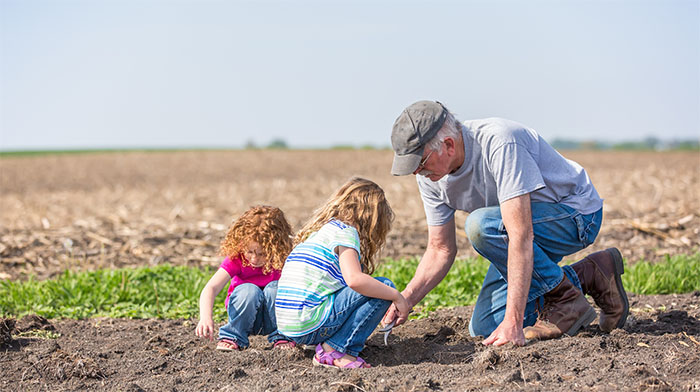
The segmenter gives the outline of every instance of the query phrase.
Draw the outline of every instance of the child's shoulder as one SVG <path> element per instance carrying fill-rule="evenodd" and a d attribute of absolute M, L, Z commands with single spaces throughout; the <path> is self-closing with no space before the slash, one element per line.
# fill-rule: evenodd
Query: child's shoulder
<path fill-rule="evenodd" d="M 359 233 L 355 227 L 351 225 L 336 219 L 333 219 L 327 223 L 322 230 L 325 231 L 325 235 L 329 238 L 333 238 L 335 239 L 339 238 L 358 237 Z"/>
<path fill-rule="evenodd" d="M 329 243 L 335 241 L 339 236 L 344 238 L 349 235 L 354 236 L 359 235 L 354 227 L 334 218 L 327 222 L 315 232 L 308 237 L 307 241 L 321 243 Z"/>
<path fill-rule="evenodd" d="M 336 219 L 332 219 L 325 225 L 328 225 L 332 227 L 338 228 L 342 230 L 350 227 L 352 227 Z"/>
<path fill-rule="evenodd" d="M 333 233 L 346 232 L 344 233 L 352 232 L 357 233 L 357 228 L 344 222 L 337 219 L 333 218 L 320 229 L 324 229 L 329 232 Z"/>
<path fill-rule="evenodd" d="M 222 261 L 221 266 L 232 266 L 241 267 L 242 265 L 242 261 L 240 257 L 238 256 L 226 256 Z"/>

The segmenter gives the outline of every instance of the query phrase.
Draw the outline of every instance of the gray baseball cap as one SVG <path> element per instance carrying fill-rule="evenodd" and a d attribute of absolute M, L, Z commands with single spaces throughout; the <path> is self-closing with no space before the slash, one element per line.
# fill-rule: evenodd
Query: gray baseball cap
<path fill-rule="evenodd" d="M 392 147 L 395 153 L 391 173 L 397 176 L 411 174 L 417 169 L 421 161 L 425 146 L 437 133 L 443 125 L 448 113 L 447 109 L 440 102 L 423 100 L 414 103 L 404 109 L 394 123 L 391 137 Z"/>

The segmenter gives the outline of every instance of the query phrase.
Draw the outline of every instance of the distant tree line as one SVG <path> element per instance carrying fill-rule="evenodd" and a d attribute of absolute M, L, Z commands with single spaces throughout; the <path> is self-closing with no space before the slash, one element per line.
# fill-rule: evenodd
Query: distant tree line
<path fill-rule="evenodd" d="M 700 150 L 700 139 L 674 140 L 664 140 L 654 137 L 648 137 L 638 141 L 611 142 L 597 141 L 580 141 L 565 139 L 554 139 L 550 144 L 556 149 L 568 150 L 575 149 L 602 150 L 651 150 L 655 151 L 672 150 L 691 150 L 695 151 Z"/>
<path fill-rule="evenodd" d="M 280 138 L 276 138 L 271 141 L 266 145 L 263 146 L 259 146 L 252 140 L 247 141 L 245 145 L 245 149 L 257 149 L 261 148 L 274 149 L 288 149 L 289 147 L 286 141 Z"/>
<path fill-rule="evenodd" d="M 291 148 L 285 140 L 280 138 L 277 138 L 270 141 L 269 143 L 261 145 L 256 144 L 253 140 L 249 140 L 245 143 L 244 148 L 247 149 L 289 149 Z M 337 144 L 326 148 L 336 150 L 369 150 L 386 149 L 390 149 L 389 145 L 385 146 L 376 146 L 368 144 L 359 145 L 343 144 Z"/>
<path fill-rule="evenodd" d="M 638 141 L 613 142 L 595 141 L 581 141 L 557 138 L 550 143 L 555 149 L 562 150 L 575 150 L 579 149 L 592 150 L 650 150 L 654 151 L 673 150 L 700 150 L 700 139 L 696 140 L 663 140 L 653 137 L 648 137 Z M 243 148 L 247 149 L 290 149 L 288 144 L 283 138 L 275 138 L 266 144 L 258 145 L 252 140 L 247 141 Z M 331 149 L 342 150 L 365 149 L 365 150 L 384 149 L 388 149 L 391 147 L 385 146 L 381 146 L 377 147 L 369 144 L 363 145 L 339 144 L 328 147 Z"/>

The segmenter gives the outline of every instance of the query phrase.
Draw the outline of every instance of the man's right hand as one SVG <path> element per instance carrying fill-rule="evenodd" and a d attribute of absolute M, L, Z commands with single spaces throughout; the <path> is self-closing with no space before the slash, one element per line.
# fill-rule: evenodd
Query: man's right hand
<path fill-rule="evenodd" d="M 399 292 L 399 297 L 391 304 L 397 309 L 395 313 L 399 316 L 396 319 L 396 324 L 394 325 L 399 325 L 404 323 L 408 318 L 408 316 L 411 311 L 412 307 L 403 295 Z"/>
<path fill-rule="evenodd" d="M 393 321 L 395 321 L 394 327 L 403 324 L 407 319 L 412 307 L 408 302 L 403 295 L 399 294 L 400 298 L 399 298 L 392 303 L 382 319 L 382 325 L 385 326 L 389 324 Z"/>
<path fill-rule="evenodd" d="M 414 275 L 402 293 L 409 306 L 409 310 L 423 299 L 427 293 L 440 283 L 448 272 L 454 261 L 457 250 L 454 217 L 443 225 L 437 226 L 428 226 L 428 244 Z M 395 325 L 402 325 L 407 319 L 408 315 L 401 312 L 395 301 L 389 308 L 382 320 L 382 325 L 387 325 L 393 321 L 397 321 Z"/>
<path fill-rule="evenodd" d="M 401 321 L 399 321 L 399 317 L 398 312 L 395 305 L 392 303 L 387 311 L 384 316 L 381 322 L 382 326 L 385 326 L 390 324 L 394 321 L 396 320 L 395 326 L 401 325 L 405 320 Z"/>

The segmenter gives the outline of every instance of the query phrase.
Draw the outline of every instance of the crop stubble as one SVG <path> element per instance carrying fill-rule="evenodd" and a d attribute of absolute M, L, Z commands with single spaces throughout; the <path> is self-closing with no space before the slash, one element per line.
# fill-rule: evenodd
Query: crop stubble
<path fill-rule="evenodd" d="M 19 278 L 31 274 L 44 278 L 56 275 L 65 269 L 116 267 L 167 263 L 179 265 L 217 265 L 216 251 L 220 240 L 231 220 L 253 204 L 271 204 L 281 207 L 295 230 L 341 184 L 353 174 L 370 178 L 383 187 L 397 216 L 382 256 L 396 258 L 423 254 L 427 233 L 422 205 L 413 176 L 394 177 L 389 174 L 392 156 L 390 151 L 354 150 L 318 151 L 250 150 L 246 151 L 139 152 L 0 158 L 0 278 Z M 700 154 L 691 152 L 644 153 L 571 151 L 564 154 L 586 168 L 605 203 L 604 225 L 597 240 L 589 249 L 569 258 L 574 261 L 586 252 L 617 246 L 628 260 L 660 260 L 667 254 L 692 253 L 699 249 L 700 228 Z M 457 213 L 459 257 L 476 256 L 462 230 L 466 213 Z"/>

